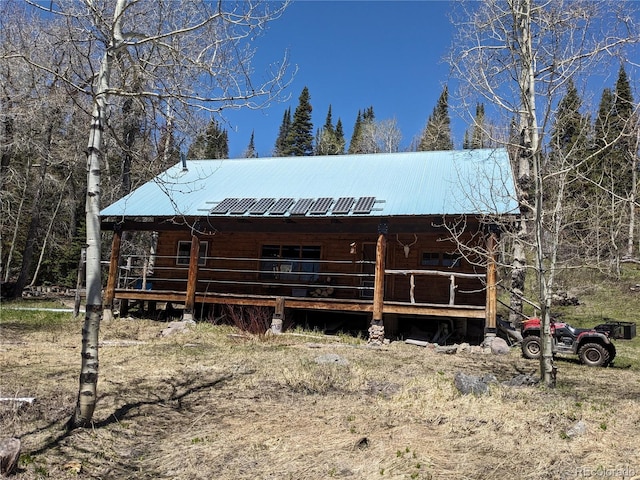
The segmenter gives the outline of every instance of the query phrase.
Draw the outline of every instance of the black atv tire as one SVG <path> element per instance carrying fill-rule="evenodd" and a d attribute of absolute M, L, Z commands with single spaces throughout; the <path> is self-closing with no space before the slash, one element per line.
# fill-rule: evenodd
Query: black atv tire
<path fill-rule="evenodd" d="M 539 336 L 535 335 L 531 335 L 524 337 L 521 346 L 523 356 L 527 359 L 539 359 L 541 354 L 541 340 Z"/>
<path fill-rule="evenodd" d="M 602 345 L 598 343 L 587 343 L 579 348 L 578 355 L 582 364 L 593 367 L 605 367 L 609 364 L 611 360 L 609 351 Z"/>

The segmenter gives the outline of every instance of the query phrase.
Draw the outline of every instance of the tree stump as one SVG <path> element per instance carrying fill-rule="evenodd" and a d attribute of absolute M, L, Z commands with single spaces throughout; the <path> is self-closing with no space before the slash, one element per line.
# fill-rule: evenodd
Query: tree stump
<path fill-rule="evenodd" d="M 19 439 L 15 438 L 6 438 L 0 441 L 0 475 L 8 475 L 14 472 L 17 467 L 21 449 L 21 443 Z"/>

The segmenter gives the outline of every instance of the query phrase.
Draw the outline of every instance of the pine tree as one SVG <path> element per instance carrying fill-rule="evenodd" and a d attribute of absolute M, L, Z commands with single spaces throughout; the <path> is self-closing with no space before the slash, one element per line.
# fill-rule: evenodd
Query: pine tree
<path fill-rule="evenodd" d="M 429 117 L 425 128 L 422 134 L 418 147 L 418 151 L 453 150 L 453 143 L 451 138 L 450 119 L 448 111 L 448 87 L 445 86 L 432 113 Z"/>
<path fill-rule="evenodd" d="M 633 121 L 634 101 L 628 77 L 623 66 L 621 65 L 615 89 L 614 106 L 612 118 L 612 128 L 614 132 L 618 134 L 612 150 L 615 159 L 620 166 L 621 170 L 621 174 L 618 180 L 618 191 L 622 193 L 626 198 L 630 192 L 632 187 L 631 182 L 635 158 L 633 143 L 635 142 L 635 136 L 633 130 Z"/>
<path fill-rule="evenodd" d="M 594 171 L 605 182 L 604 189 L 608 188 L 623 199 L 627 197 L 632 187 L 631 183 L 633 163 L 632 133 L 633 99 L 629 82 L 626 72 L 621 65 L 614 92 L 609 89 L 604 90 L 601 99 L 595 125 L 595 145 L 598 152 L 597 160 Z"/>
<path fill-rule="evenodd" d="M 286 156 L 285 152 L 290 149 L 287 142 L 288 133 L 291 128 L 291 109 L 287 108 L 284 113 L 283 119 L 281 124 L 274 148 L 274 156 Z"/>
<path fill-rule="evenodd" d="M 252 131 L 249 143 L 244 153 L 244 158 L 257 158 L 258 154 L 255 148 L 254 137 L 254 131 Z"/>
<path fill-rule="evenodd" d="M 633 246 L 635 214 L 633 200 L 637 194 L 635 183 L 636 153 L 633 148 L 635 137 L 633 129 L 633 99 L 626 71 L 621 65 L 614 91 L 605 88 L 602 95 L 595 123 L 594 134 L 595 138 L 594 145 L 596 154 L 592 162 L 589 177 L 595 190 L 592 204 L 599 208 L 593 217 L 598 219 L 597 259 L 606 260 L 617 269 L 619 260 L 623 253 L 622 246 L 627 244 L 627 254 L 633 254 Z"/>
<path fill-rule="evenodd" d="M 372 105 L 363 111 L 363 113 L 359 111 L 355 122 L 348 152 L 350 154 L 375 153 L 376 149 L 375 136 L 375 115 Z"/>
<path fill-rule="evenodd" d="M 334 127 L 332 121 L 332 110 L 330 104 L 324 127 L 317 132 L 316 139 L 316 146 L 315 155 L 336 155 L 344 153 L 344 136 L 342 132 L 339 136 L 337 127 Z M 339 119 L 340 132 L 343 129 Z"/>
<path fill-rule="evenodd" d="M 187 156 L 192 159 L 217 159 L 228 158 L 229 154 L 228 141 L 228 134 L 226 130 L 221 129 L 217 121 L 212 119 L 207 128 L 204 134 L 198 135 L 193 143 L 189 148 Z"/>
<path fill-rule="evenodd" d="M 362 123 L 362 115 L 360 109 L 357 115 L 352 134 L 348 151 L 349 154 L 361 153 L 358 151 L 359 145 L 359 140 L 361 135 Z"/>
<path fill-rule="evenodd" d="M 550 177 L 549 181 L 563 182 L 550 190 L 550 198 L 563 191 L 563 202 L 566 218 L 575 217 L 575 230 L 583 230 L 580 235 L 584 238 L 589 235 L 584 209 L 588 204 L 594 192 L 590 183 L 583 180 L 588 172 L 583 162 L 588 153 L 588 142 L 591 129 L 589 116 L 581 113 L 582 101 L 573 81 L 569 80 L 565 96 L 560 100 L 551 132 L 551 142 L 549 146 L 549 159 L 545 166 L 560 174 Z"/>
<path fill-rule="evenodd" d="M 491 144 L 487 131 L 487 127 L 485 115 L 484 103 L 478 103 L 476 106 L 476 110 L 474 122 L 469 140 L 469 148 L 474 149 L 488 148 Z"/>
<path fill-rule="evenodd" d="M 576 163 L 584 158 L 585 150 L 587 147 L 587 137 L 589 130 L 589 118 L 579 112 L 582 107 L 582 101 L 574 84 L 570 79 L 567 86 L 567 92 L 558 105 L 555 121 L 551 134 L 551 150 L 557 154 L 562 154 L 564 158 L 573 157 Z"/>
<path fill-rule="evenodd" d="M 311 121 L 311 117 L 312 107 L 309 101 L 310 97 L 308 88 L 305 85 L 299 98 L 299 103 L 294 113 L 292 123 L 287 135 L 285 148 L 283 152 L 285 156 L 309 156 L 313 154 L 313 125 Z"/>
<path fill-rule="evenodd" d="M 221 159 L 229 157 L 228 138 L 228 131 L 221 129 L 218 121 L 212 121 L 209 126 L 206 133 L 207 142 L 204 154 L 204 158 L 211 159 Z"/>
<path fill-rule="evenodd" d="M 345 152 L 345 147 L 346 143 L 344 135 L 343 126 L 340 118 L 338 118 L 335 131 L 337 144 L 338 144 L 339 148 L 338 154 L 344 154 Z"/>

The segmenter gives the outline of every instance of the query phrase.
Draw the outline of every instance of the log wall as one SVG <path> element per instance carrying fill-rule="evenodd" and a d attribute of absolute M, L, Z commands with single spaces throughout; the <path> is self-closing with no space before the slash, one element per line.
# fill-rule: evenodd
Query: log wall
<path fill-rule="evenodd" d="M 205 264 L 199 267 L 199 281 L 197 290 L 215 293 L 240 293 L 260 295 L 272 295 L 301 296 L 315 289 L 308 284 L 317 284 L 318 288 L 326 287 L 328 276 L 333 289 L 332 298 L 366 298 L 366 291 L 358 288 L 374 279 L 361 276 L 367 272 L 373 275 L 373 265 L 363 265 L 360 261 L 374 249 L 378 234 L 299 234 L 277 233 L 243 233 L 231 232 L 200 236 L 201 245 L 207 244 L 207 258 Z M 321 248 L 321 261 L 337 261 L 342 263 L 320 263 L 318 277 L 312 283 L 307 279 L 296 279 L 291 275 L 282 275 L 278 278 L 269 272 L 258 273 L 263 245 L 284 245 L 317 246 Z M 452 271 L 448 266 L 439 265 L 422 265 L 421 261 L 424 253 L 446 254 L 455 251 L 454 245 L 441 239 L 438 235 L 419 235 L 415 244 L 411 245 L 407 258 L 402 244 L 414 243 L 414 236 L 405 234 L 398 237 L 389 234 L 386 252 L 386 269 L 414 269 Z M 175 265 L 179 241 L 191 242 L 190 232 L 172 231 L 159 232 L 157 255 L 153 277 L 146 278 L 154 290 L 186 290 L 188 265 Z M 450 282 L 448 277 L 419 276 L 415 278 L 414 298 L 416 302 L 448 304 L 450 296 Z M 479 279 L 457 278 L 455 300 L 458 305 L 484 305 L 486 295 L 483 283 Z M 409 302 L 410 298 L 410 277 L 401 275 L 387 275 L 385 279 L 385 300 Z M 486 273 L 461 259 L 453 271 L 469 273 Z M 355 253 L 351 253 L 353 243 L 355 243 Z"/>

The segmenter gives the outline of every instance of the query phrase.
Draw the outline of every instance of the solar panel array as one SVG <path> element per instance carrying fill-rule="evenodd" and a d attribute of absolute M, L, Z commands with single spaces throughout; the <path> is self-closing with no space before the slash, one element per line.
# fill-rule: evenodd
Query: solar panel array
<path fill-rule="evenodd" d="M 308 215 L 327 215 L 330 211 L 332 215 L 368 214 L 373 211 L 376 203 L 384 202 L 368 195 L 367 197 L 340 197 L 336 199 L 329 197 L 295 199 L 288 197 L 278 199 L 274 198 L 225 198 L 209 211 L 211 215 L 259 215 L 283 215 L 287 214 L 301 216 Z"/>

